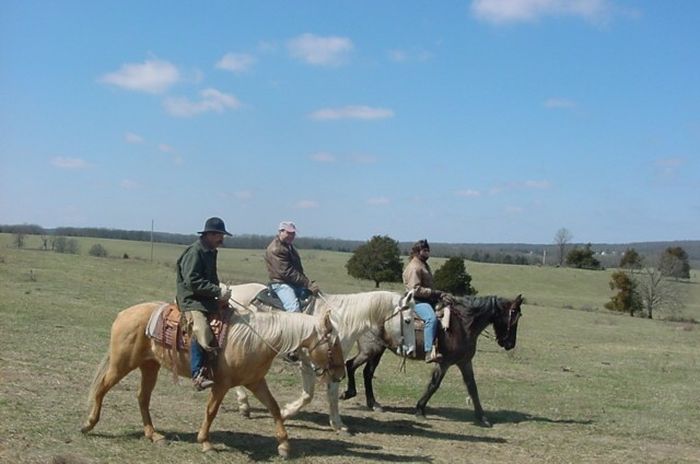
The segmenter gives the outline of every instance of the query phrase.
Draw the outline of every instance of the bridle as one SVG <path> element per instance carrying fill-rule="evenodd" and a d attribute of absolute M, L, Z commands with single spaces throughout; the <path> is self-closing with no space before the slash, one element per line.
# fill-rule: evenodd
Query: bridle
<path fill-rule="evenodd" d="M 394 309 L 391 315 L 384 320 L 383 325 L 390 320 L 399 315 L 401 316 L 400 327 L 399 350 L 400 350 L 398 354 L 401 356 L 402 360 L 399 370 L 405 371 L 405 364 L 408 356 L 404 349 L 405 335 L 403 311 L 407 311 L 410 309 L 410 305 L 405 302 L 409 299 L 407 294 L 400 298 L 399 302 Z M 386 342 L 382 341 L 385 347 L 389 347 Z"/>
<path fill-rule="evenodd" d="M 498 337 L 498 342 L 504 342 L 510 338 L 511 332 L 516 325 L 521 315 L 520 306 L 521 300 L 517 298 L 512 301 L 508 309 L 508 318 L 507 322 L 505 335 L 502 337 Z"/>
<path fill-rule="evenodd" d="M 327 343 L 326 358 L 325 366 L 316 366 L 313 362 L 309 356 L 309 362 L 317 378 L 321 378 L 331 371 L 333 369 L 340 367 L 345 367 L 345 364 L 339 365 L 333 363 L 333 346 L 336 344 L 338 336 L 331 333 L 327 333 L 320 337 L 319 338 L 312 348 L 308 349 L 309 354 L 318 349 L 321 344 L 325 342 Z"/>

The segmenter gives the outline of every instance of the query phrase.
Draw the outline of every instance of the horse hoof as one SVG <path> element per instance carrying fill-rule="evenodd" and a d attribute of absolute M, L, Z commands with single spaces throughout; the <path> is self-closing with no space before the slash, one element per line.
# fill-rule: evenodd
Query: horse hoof
<path fill-rule="evenodd" d="M 154 433 L 150 438 L 151 442 L 158 446 L 163 446 L 167 444 L 167 440 L 166 440 L 165 436 L 162 435 L 157 433 Z"/>
<path fill-rule="evenodd" d="M 424 413 L 418 412 L 416 412 L 415 416 L 417 420 L 422 422 L 427 421 L 427 419 Z"/>
<path fill-rule="evenodd" d="M 482 427 L 487 428 L 492 428 L 492 424 L 485 418 L 480 419 L 482 420 L 477 421 L 477 424 Z"/>
<path fill-rule="evenodd" d="M 347 391 L 345 392 L 339 396 L 339 399 L 342 400 L 347 400 L 352 398 L 356 396 L 356 393 L 354 394 L 351 393 Z"/>
<path fill-rule="evenodd" d="M 210 442 L 203 442 L 202 445 L 202 451 L 205 453 L 213 453 L 215 450 L 213 446 Z"/>
<path fill-rule="evenodd" d="M 384 408 L 378 403 L 375 403 L 370 409 L 375 412 L 382 413 L 384 412 Z"/>
<path fill-rule="evenodd" d="M 280 457 L 284 459 L 288 459 L 290 454 L 290 448 L 289 444 L 280 444 L 278 447 L 278 453 Z"/>
<path fill-rule="evenodd" d="M 89 424 L 85 424 L 80 428 L 81 433 L 86 434 L 93 429 L 94 426 Z"/>

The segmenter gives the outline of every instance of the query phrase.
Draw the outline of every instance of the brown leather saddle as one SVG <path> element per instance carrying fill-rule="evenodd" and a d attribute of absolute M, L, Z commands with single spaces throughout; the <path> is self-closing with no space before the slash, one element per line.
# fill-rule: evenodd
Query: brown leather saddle
<path fill-rule="evenodd" d="M 268 285 L 265 289 L 261 290 L 253 299 L 250 303 L 256 306 L 258 310 L 265 311 L 278 310 L 285 311 L 282 301 L 279 298 L 274 290 Z M 315 296 L 311 295 L 308 297 L 300 300 L 300 312 L 308 314 L 313 314 L 316 298 Z"/>
<path fill-rule="evenodd" d="M 190 342 L 190 335 L 187 329 L 187 324 L 182 313 L 175 303 L 165 304 L 152 315 L 152 320 L 148 323 L 147 335 L 157 343 L 169 349 L 175 348 L 179 351 L 184 351 L 189 350 Z M 227 307 L 206 315 L 218 346 L 222 346 L 230 321 L 231 316 L 233 312 L 231 308 Z"/>

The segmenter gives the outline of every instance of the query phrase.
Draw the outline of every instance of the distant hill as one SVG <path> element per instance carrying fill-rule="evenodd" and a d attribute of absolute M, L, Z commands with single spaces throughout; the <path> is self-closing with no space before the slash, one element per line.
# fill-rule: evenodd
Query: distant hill
<path fill-rule="evenodd" d="M 557 251 L 554 244 L 497 243 L 448 243 L 430 242 L 432 255 L 439 257 L 461 256 L 472 261 L 514 264 L 536 264 L 555 265 L 557 258 Z M 592 248 L 604 267 L 616 267 L 623 252 L 629 248 L 633 248 L 641 255 L 652 261 L 669 246 L 681 246 L 688 254 L 691 267 L 695 269 L 700 268 L 700 240 L 682 240 L 677 241 L 639 242 L 614 244 L 606 243 L 592 243 Z M 142 241 L 151 241 L 151 231 L 146 231 L 94 228 L 62 227 L 47 229 L 37 225 L 0 225 L 0 233 L 22 233 L 35 235 L 75 237 L 90 237 Z M 352 252 L 365 241 L 312 237 L 300 237 L 295 240 L 295 245 L 301 249 L 314 249 L 347 252 Z M 243 234 L 225 238 L 225 246 L 230 248 L 251 249 L 264 249 L 272 239 L 272 235 Z M 153 241 L 161 243 L 190 244 L 197 238 L 197 234 L 179 234 L 163 232 L 153 232 Z M 399 248 L 403 254 L 409 254 L 412 242 L 399 242 Z M 579 243 L 568 244 L 568 249 L 585 244 Z"/>

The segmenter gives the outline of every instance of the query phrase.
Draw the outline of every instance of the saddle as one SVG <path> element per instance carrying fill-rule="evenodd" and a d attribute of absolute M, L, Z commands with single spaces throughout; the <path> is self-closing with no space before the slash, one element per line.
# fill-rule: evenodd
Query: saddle
<path fill-rule="evenodd" d="M 262 290 L 252 299 L 251 303 L 259 310 L 264 312 L 268 311 L 277 310 L 285 311 L 282 301 L 279 298 L 274 290 L 269 285 L 266 288 Z M 302 313 L 309 314 L 313 314 L 316 298 L 313 294 L 308 297 L 300 300 L 300 309 Z"/>
<path fill-rule="evenodd" d="M 190 335 L 187 329 L 187 325 L 181 312 L 175 303 L 163 303 L 151 316 L 146 328 L 146 335 L 157 343 L 168 349 L 174 348 L 178 351 L 185 351 L 189 350 L 190 342 Z M 207 314 L 207 318 L 218 346 L 222 346 L 229 324 L 231 316 L 233 312 L 228 306 L 214 313 Z"/>

